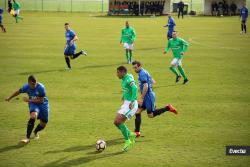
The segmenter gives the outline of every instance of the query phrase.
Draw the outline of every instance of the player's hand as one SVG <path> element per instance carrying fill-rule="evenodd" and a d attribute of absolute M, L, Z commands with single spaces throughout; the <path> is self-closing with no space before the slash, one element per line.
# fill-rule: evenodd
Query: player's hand
<path fill-rule="evenodd" d="M 23 97 L 23 101 L 25 102 L 29 102 L 29 98 L 25 97 Z"/>
<path fill-rule="evenodd" d="M 184 52 L 180 52 L 181 55 L 184 55 Z"/>
<path fill-rule="evenodd" d="M 167 54 L 166 50 L 165 52 L 164 50 L 163 54 Z"/>
<path fill-rule="evenodd" d="M 142 106 L 144 98 L 143 100 L 141 97 L 138 101 L 138 105 L 141 106 Z"/>

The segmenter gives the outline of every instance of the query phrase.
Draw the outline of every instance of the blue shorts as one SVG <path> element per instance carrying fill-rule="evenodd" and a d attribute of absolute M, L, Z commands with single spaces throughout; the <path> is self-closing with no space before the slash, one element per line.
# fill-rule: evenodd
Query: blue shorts
<path fill-rule="evenodd" d="M 149 94 L 148 92 L 144 98 L 144 100 L 142 106 L 139 106 L 139 108 L 141 108 L 146 109 L 148 114 L 149 114 L 155 111 L 155 93 L 153 92 L 149 92 Z"/>
<path fill-rule="evenodd" d="M 30 113 L 33 112 L 37 112 L 38 114 L 37 120 L 38 119 L 39 119 L 44 122 L 46 123 L 48 122 L 49 110 L 49 106 L 47 105 L 39 105 L 31 103 L 29 105 L 29 109 Z"/>
<path fill-rule="evenodd" d="M 74 45 L 70 46 L 67 46 L 64 51 L 64 55 L 66 56 L 70 56 L 75 54 L 76 46 Z"/>
<path fill-rule="evenodd" d="M 172 32 L 173 34 L 172 30 L 170 33 L 169 31 L 167 35 L 168 39 L 170 39 L 172 38 Z"/>
<path fill-rule="evenodd" d="M 0 16 L 0 26 L 2 23 L 2 16 Z"/>

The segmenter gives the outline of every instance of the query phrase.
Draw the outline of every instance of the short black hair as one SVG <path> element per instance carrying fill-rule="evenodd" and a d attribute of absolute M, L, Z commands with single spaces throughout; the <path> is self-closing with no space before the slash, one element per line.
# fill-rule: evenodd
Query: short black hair
<path fill-rule="evenodd" d="M 127 70 L 125 66 L 120 66 L 116 69 L 121 72 L 127 73 Z"/>
<path fill-rule="evenodd" d="M 28 82 L 31 82 L 36 83 L 37 80 L 36 79 L 34 75 L 30 75 L 28 78 Z"/>
<path fill-rule="evenodd" d="M 132 65 L 137 65 L 139 67 L 142 65 L 140 61 L 135 60 L 135 61 L 132 62 Z"/>
<path fill-rule="evenodd" d="M 67 25 L 69 25 L 69 23 L 65 23 L 65 27 Z"/>

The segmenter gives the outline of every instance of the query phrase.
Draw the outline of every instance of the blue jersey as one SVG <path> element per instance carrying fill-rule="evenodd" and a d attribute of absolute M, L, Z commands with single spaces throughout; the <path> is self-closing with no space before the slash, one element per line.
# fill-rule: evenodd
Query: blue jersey
<path fill-rule="evenodd" d="M 173 32 L 174 30 L 174 28 L 176 25 L 173 18 L 171 16 L 168 20 L 168 25 L 167 23 L 169 31 Z"/>
<path fill-rule="evenodd" d="M 248 16 L 248 9 L 245 7 L 243 7 L 240 11 L 240 15 L 243 21 L 247 20 Z"/>
<path fill-rule="evenodd" d="M 29 99 L 35 99 L 39 97 L 44 97 L 44 102 L 42 104 L 34 103 L 29 103 L 32 104 L 47 106 L 48 104 L 48 97 L 47 99 L 45 88 L 41 83 L 37 83 L 37 85 L 35 89 L 31 89 L 28 84 L 22 85 L 24 86 L 20 88 L 19 92 L 22 93 L 27 93 L 29 97 Z"/>
<path fill-rule="evenodd" d="M 139 76 L 138 80 L 139 78 L 140 90 L 142 94 L 143 88 L 144 83 L 148 83 L 148 89 L 147 94 L 150 92 L 152 92 L 152 78 L 148 72 L 142 68 L 139 72 Z"/>
<path fill-rule="evenodd" d="M 66 41 L 68 46 L 70 46 L 70 41 L 72 41 L 74 39 L 75 35 L 74 31 L 70 30 L 69 30 L 65 32 Z M 76 43 L 72 44 L 75 45 L 75 44 Z"/>
<path fill-rule="evenodd" d="M 4 11 L 1 7 L 0 9 L 0 25 L 2 22 L 2 15 Z"/>

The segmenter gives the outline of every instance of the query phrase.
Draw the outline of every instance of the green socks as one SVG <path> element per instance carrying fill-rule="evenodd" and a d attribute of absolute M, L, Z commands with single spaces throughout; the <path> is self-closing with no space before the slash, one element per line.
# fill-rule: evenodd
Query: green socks
<path fill-rule="evenodd" d="M 129 51 L 126 50 L 126 57 L 128 63 L 129 61 L 129 56 L 130 58 L 129 54 Z"/>
<path fill-rule="evenodd" d="M 120 124 L 118 127 L 121 131 L 123 135 L 125 140 L 129 140 L 129 137 L 130 131 L 124 123 Z"/>
<path fill-rule="evenodd" d="M 176 76 L 180 76 L 179 75 L 175 67 L 171 66 L 170 69 Z"/>
<path fill-rule="evenodd" d="M 187 79 L 187 76 L 186 76 L 184 71 L 182 67 L 180 66 L 178 66 L 178 69 L 184 79 Z"/>

